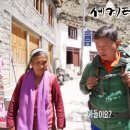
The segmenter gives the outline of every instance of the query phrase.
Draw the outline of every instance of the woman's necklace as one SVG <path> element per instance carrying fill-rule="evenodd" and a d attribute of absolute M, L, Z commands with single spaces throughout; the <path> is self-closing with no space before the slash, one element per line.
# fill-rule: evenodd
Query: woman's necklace
<path fill-rule="evenodd" d="M 35 86 L 38 87 L 39 86 L 39 82 L 37 81 L 35 81 Z"/>
<path fill-rule="evenodd" d="M 39 76 L 35 75 L 35 86 L 38 87 L 39 87 L 39 85 L 42 79 L 42 76 Z"/>
<path fill-rule="evenodd" d="M 36 79 L 35 82 L 35 86 L 38 87 L 40 83 L 41 79 Z"/>

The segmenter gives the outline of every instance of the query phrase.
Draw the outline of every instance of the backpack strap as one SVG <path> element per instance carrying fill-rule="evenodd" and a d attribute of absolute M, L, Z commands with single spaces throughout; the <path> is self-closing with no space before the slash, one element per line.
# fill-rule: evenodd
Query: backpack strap
<path fill-rule="evenodd" d="M 127 93 L 128 104 L 129 114 L 129 120 L 130 118 L 130 89 L 127 85 L 126 83 Z M 125 72 L 130 71 L 129 69 L 130 67 L 130 63 L 129 63 L 127 64 L 126 65 Z"/>
<path fill-rule="evenodd" d="M 95 76 L 101 80 L 101 94 L 102 96 L 104 92 L 103 88 L 102 83 L 104 79 L 113 78 L 117 76 L 123 77 L 122 76 L 122 75 L 125 71 L 125 67 L 123 66 L 121 66 L 121 70 L 120 73 L 114 74 L 108 74 L 104 76 L 101 77 L 99 74 L 99 68 L 97 66 L 96 71 L 96 72 Z"/>
<path fill-rule="evenodd" d="M 129 114 L 129 120 L 130 118 L 130 88 L 126 86 L 127 88 L 127 96 L 128 102 Z"/>
<path fill-rule="evenodd" d="M 97 66 L 96 71 L 96 77 L 100 76 L 99 75 L 99 68 Z"/>

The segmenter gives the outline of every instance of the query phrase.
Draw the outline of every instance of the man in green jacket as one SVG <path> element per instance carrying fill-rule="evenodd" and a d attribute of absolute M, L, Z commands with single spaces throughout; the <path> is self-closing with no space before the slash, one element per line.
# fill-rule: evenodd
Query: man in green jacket
<path fill-rule="evenodd" d="M 98 53 L 98 55 L 94 58 L 92 62 L 88 64 L 87 65 L 84 70 L 80 83 L 80 87 L 81 91 L 85 94 L 89 94 L 90 96 L 89 102 L 91 122 L 91 129 L 94 130 L 130 130 L 129 124 L 129 105 L 128 100 L 130 84 L 130 72 L 126 71 L 126 66 L 128 69 L 128 64 L 129 58 L 124 58 L 123 54 L 119 51 L 118 50 L 119 44 L 120 46 L 120 42 L 117 37 L 117 29 L 112 25 L 107 25 L 102 27 L 97 30 L 94 36 L 94 39 Z"/>

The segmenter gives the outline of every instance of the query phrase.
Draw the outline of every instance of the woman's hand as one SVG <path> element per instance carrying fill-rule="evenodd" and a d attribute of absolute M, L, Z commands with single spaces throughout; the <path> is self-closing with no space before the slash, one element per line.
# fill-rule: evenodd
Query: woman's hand
<path fill-rule="evenodd" d="M 9 128 L 9 130 L 15 130 L 15 127 L 11 127 L 13 128 Z"/>

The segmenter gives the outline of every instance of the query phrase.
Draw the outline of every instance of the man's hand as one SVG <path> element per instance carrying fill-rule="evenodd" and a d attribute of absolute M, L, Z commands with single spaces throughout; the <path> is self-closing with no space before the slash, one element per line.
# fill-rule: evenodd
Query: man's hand
<path fill-rule="evenodd" d="M 98 78 L 94 77 L 96 76 L 91 76 L 90 78 L 89 76 L 86 82 L 87 87 L 89 90 L 95 87 L 98 83 Z"/>
<path fill-rule="evenodd" d="M 124 78 L 124 82 L 127 83 L 127 84 L 130 89 L 130 72 L 126 72 L 122 75 Z"/>

